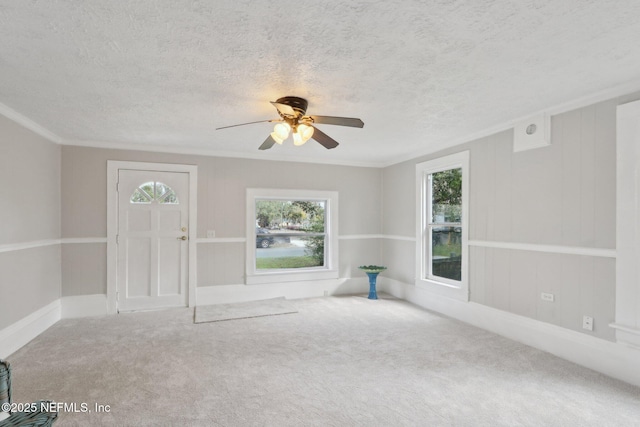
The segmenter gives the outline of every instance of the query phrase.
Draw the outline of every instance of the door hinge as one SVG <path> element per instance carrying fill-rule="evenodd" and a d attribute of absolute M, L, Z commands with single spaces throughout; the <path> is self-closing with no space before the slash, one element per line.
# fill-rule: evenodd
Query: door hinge
<path fill-rule="evenodd" d="M 119 301 L 119 292 L 116 292 L 116 301 Z"/>
<path fill-rule="evenodd" d="M 119 235 L 116 235 L 116 244 L 119 244 Z"/>

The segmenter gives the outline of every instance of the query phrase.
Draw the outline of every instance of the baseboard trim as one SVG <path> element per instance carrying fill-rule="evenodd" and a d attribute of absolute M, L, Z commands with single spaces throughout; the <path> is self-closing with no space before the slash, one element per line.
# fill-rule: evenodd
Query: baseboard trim
<path fill-rule="evenodd" d="M 63 319 L 68 318 L 91 317 L 107 315 L 107 301 L 106 294 L 95 294 L 93 295 L 67 296 L 60 299 L 62 308 L 61 315 Z"/>
<path fill-rule="evenodd" d="M 61 304 L 60 299 L 57 299 L 50 303 L 0 331 L 0 359 L 4 359 L 11 355 L 50 327 L 61 319 Z"/>
<path fill-rule="evenodd" d="M 293 282 L 283 282 L 275 284 L 247 285 L 242 284 L 232 285 L 207 286 L 197 287 L 197 306 L 251 301 L 279 297 L 284 297 L 288 299 L 296 299 L 346 294 L 364 293 L 368 292 L 368 282 L 366 278 L 349 278 Z"/>
<path fill-rule="evenodd" d="M 640 370 L 638 370 L 638 361 L 640 357 L 640 350 L 622 343 L 616 343 L 596 338 L 561 327 L 471 302 L 464 302 L 436 295 L 402 282 L 382 277 L 379 281 L 380 290 L 422 307 L 448 316 L 544 351 L 625 382 L 640 386 Z"/>

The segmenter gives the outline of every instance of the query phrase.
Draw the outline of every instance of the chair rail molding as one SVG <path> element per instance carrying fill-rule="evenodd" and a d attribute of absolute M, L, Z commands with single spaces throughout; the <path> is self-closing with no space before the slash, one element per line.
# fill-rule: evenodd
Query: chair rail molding
<path fill-rule="evenodd" d="M 7 252 L 36 248 L 55 245 L 59 245 L 61 243 L 61 239 L 46 239 L 42 240 L 23 242 L 7 244 L 0 244 L 0 253 Z"/>

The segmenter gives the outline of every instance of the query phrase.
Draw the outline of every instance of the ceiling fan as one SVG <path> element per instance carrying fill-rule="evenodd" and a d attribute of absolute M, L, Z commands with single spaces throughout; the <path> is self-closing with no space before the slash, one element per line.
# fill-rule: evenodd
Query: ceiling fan
<path fill-rule="evenodd" d="M 270 149 L 275 143 L 282 144 L 288 137 L 290 132 L 292 132 L 294 145 L 298 146 L 302 145 L 312 138 L 326 148 L 331 149 L 339 145 L 338 142 L 314 126 L 314 124 L 324 124 L 344 126 L 363 128 L 364 124 L 362 120 L 358 118 L 352 118 L 328 116 L 306 115 L 306 111 L 308 104 L 307 100 L 299 97 L 287 96 L 278 99 L 271 103 L 277 110 L 281 118 L 279 119 L 257 121 L 217 128 L 217 130 L 257 123 L 272 122 L 277 122 L 272 132 L 258 149 L 263 150 Z"/>

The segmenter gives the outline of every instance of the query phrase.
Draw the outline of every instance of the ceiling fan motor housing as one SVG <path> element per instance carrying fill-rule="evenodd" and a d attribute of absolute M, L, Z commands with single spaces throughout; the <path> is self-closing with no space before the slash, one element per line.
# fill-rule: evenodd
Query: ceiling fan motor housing
<path fill-rule="evenodd" d="M 297 113 L 299 113 L 298 117 L 301 117 L 305 115 L 308 105 L 308 100 L 298 97 L 290 96 L 286 96 L 276 100 L 276 103 L 284 104 L 289 106 L 293 108 Z"/>

